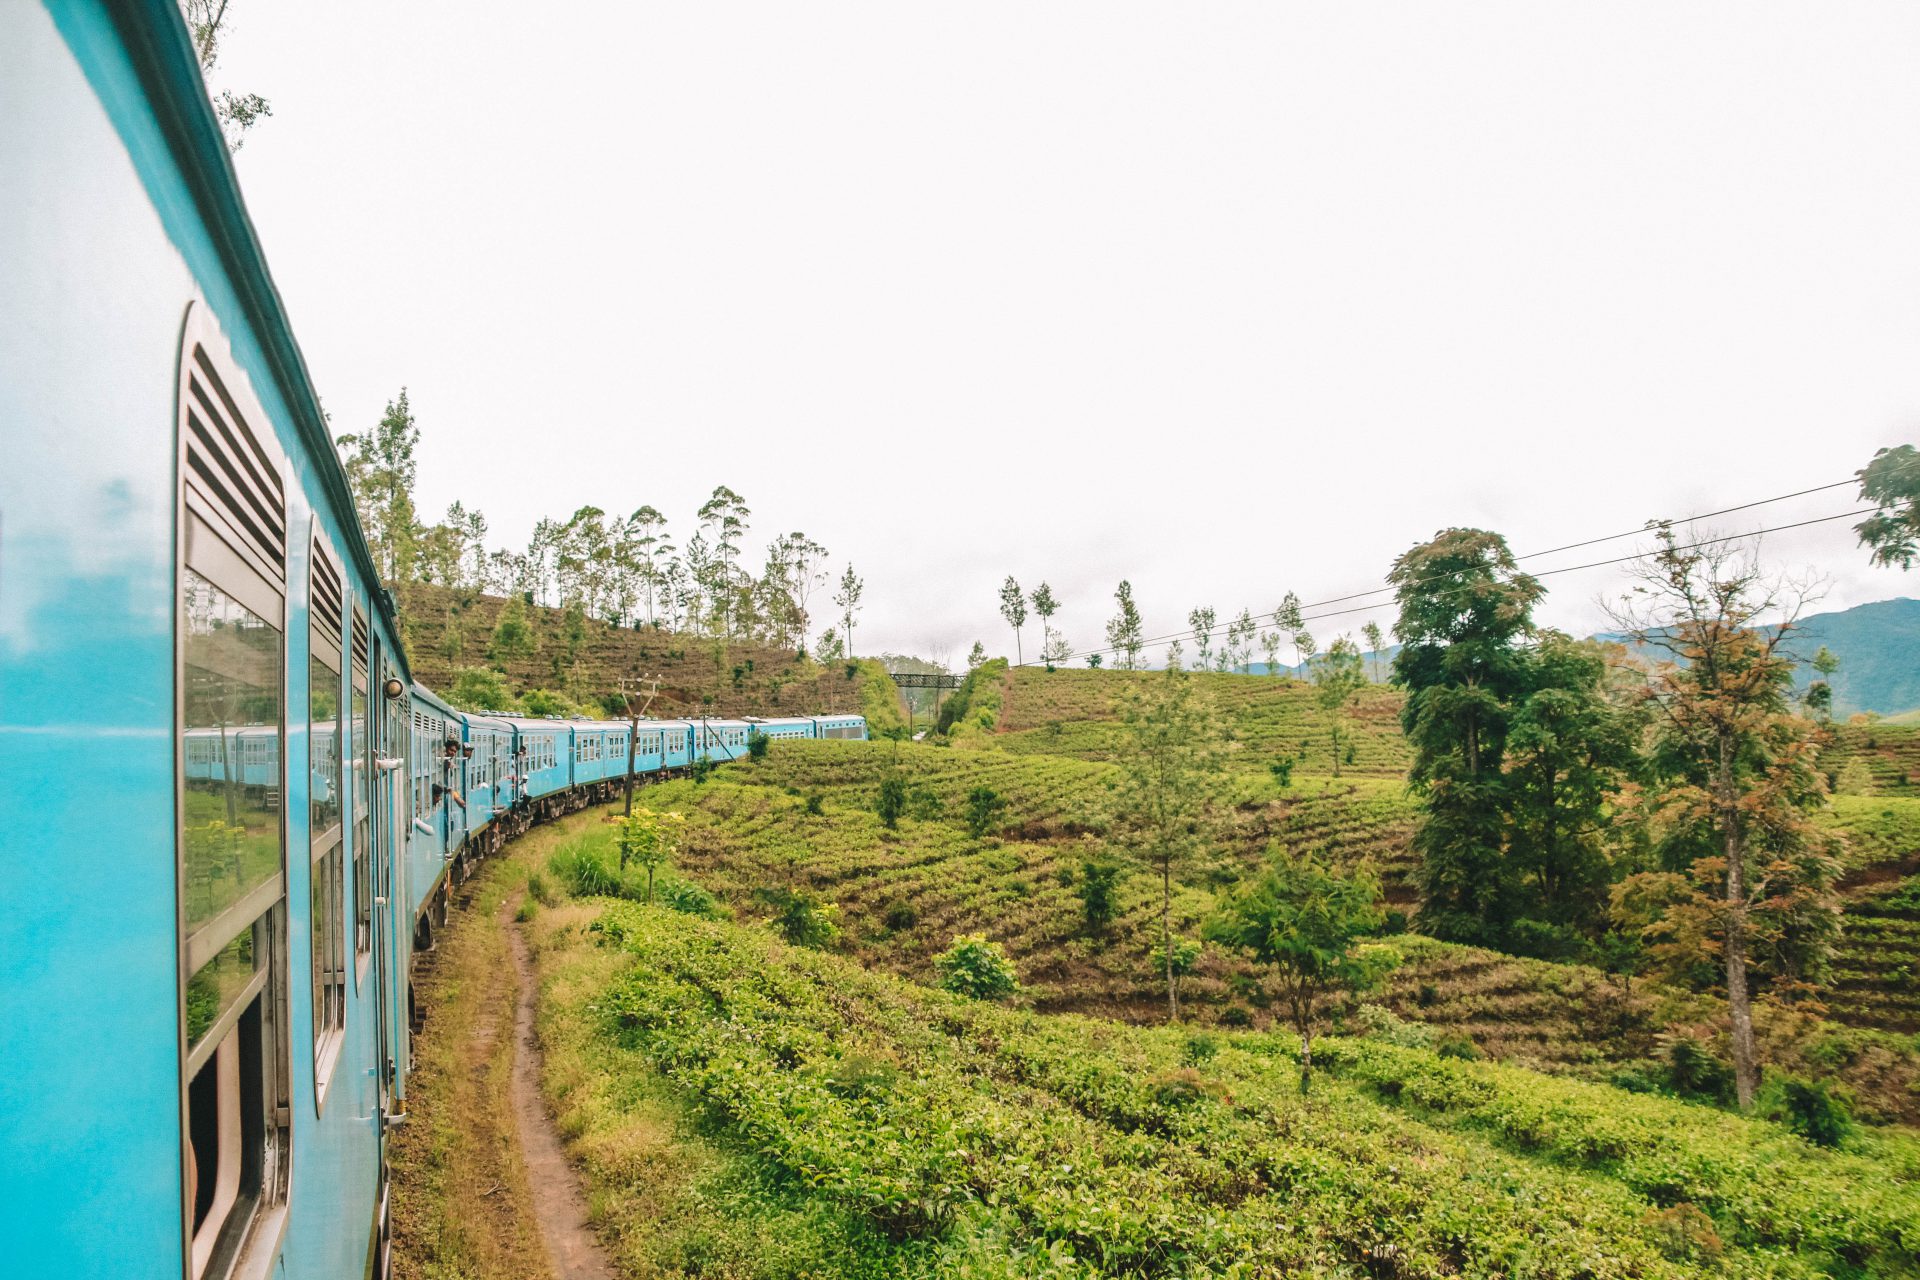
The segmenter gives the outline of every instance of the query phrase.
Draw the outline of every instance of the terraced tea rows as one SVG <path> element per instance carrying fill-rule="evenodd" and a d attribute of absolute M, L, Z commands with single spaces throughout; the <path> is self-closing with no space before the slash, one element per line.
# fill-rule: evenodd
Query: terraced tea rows
<path fill-rule="evenodd" d="M 1849 901 L 1845 929 L 1834 965 L 1833 986 L 1828 1001 L 1835 1017 L 1854 1024 L 1920 1034 L 1920 876 L 1913 876 L 1889 889 Z"/>
<path fill-rule="evenodd" d="M 1115 708 L 1129 687 L 1156 678 L 1158 673 L 1020 668 L 1008 675 L 998 733 L 981 741 L 1000 750 L 1111 760 L 1123 742 Z M 1312 685 L 1285 677 L 1197 673 L 1192 676 L 1213 700 L 1221 722 L 1244 749 L 1249 766 L 1261 768 L 1283 757 L 1295 759 L 1300 772 L 1332 774 L 1331 715 L 1318 707 Z M 1372 687 L 1362 691 L 1344 721 L 1353 759 L 1340 765 L 1342 773 L 1378 777 L 1403 777 L 1411 761 L 1399 728 L 1400 695 L 1391 689 Z"/>
<path fill-rule="evenodd" d="M 1313 1096 L 1299 1095 L 1288 1036 L 1217 1035 L 1203 1045 L 1184 1032 L 1006 1010 L 907 985 L 828 956 L 789 948 L 764 933 L 624 903 L 544 912 L 533 924 L 553 1001 L 542 1022 L 568 1053 L 590 1053 L 619 1079 L 557 1097 L 561 1123 L 591 1153 L 662 1080 L 703 1104 L 714 1130 L 785 1175 L 771 1184 L 814 1205 L 795 1225 L 825 1222 L 859 1255 L 822 1274 L 1132 1277 L 1262 1275 L 1615 1277 L 1905 1275 L 1920 1267 L 1920 1145 L 1905 1137 L 1857 1134 L 1840 1153 L 1816 1149 L 1774 1126 L 1704 1108 L 1366 1041 L 1325 1041 Z M 588 1160 L 599 1201 L 646 1211 L 625 1188 L 642 1171 Z"/>
<path fill-rule="evenodd" d="M 1920 797 L 1920 725 L 1850 724 L 1837 727 L 1835 744 L 1823 756 L 1823 763 L 1837 777 L 1849 761 L 1856 758 L 1866 762 L 1877 795 Z"/>

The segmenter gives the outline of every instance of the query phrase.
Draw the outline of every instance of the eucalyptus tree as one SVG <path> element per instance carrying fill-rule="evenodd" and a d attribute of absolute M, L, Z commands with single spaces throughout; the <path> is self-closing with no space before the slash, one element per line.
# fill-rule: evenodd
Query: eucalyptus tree
<path fill-rule="evenodd" d="M 341 435 L 336 441 L 359 514 L 382 578 L 390 584 L 412 581 L 417 575 L 418 540 L 421 532 L 414 497 L 420 429 L 411 410 L 407 390 L 403 386 L 396 399 L 389 401 L 381 418 L 370 433 Z"/>
<path fill-rule="evenodd" d="M 1337 638 L 1326 653 L 1311 659 L 1308 672 L 1315 687 L 1316 704 L 1328 718 L 1332 752 L 1332 775 L 1338 778 L 1347 740 L 1347 708 L 1366 683 L 1358 646 L 1345 635 Z"/>
<path fill-rule="evenodd" d="M 840 578 L 838 590 L 833 598 L 841 613 L 842 632 L 847 654 L 852 657 L 855 653 L 853 637 L 864 588 L 863 580 L 857 576 L 850 562 Z"/>
<path fill-rule="evenodd" d="M 724 485 L 719 485 L 696 513 L 701 534 L 706 536 L 711 557 L 707 564 L 707 594 L 716 612 L 721 634 L 732 639 L 736 590 L 740 575 L 738 566 L 742 543 L 751 513 L 743 497 Z"/>
<path fill-rule="evenodd" d="M 1228 666 L 1243 674 L 1248 671 L 1258 628 L 1249 608 L 1244 607 L 1228 626 L 1227 641 Z"/>
<path fill-rule="evenodd" d="M 1196 670 L 1207 670 L 1213 638 L 1211 634 L 1216 622 L 1216 611 L 1210 606 L 1201 606 L 1190 610 L 1188 617 L 1189 626 L 1193 633 L 1196 651 Z"/>
<path fill-rule="evenodd" d="M 651 504 L 641 506 L 630 515 L 626 523 L 626 534 L 636 568 L 641 596 L 648 621 L 653 622 L 658 620 L 656 596 L 662 585 L 664 564 L 673 554 L 671 540 L 667 532 L 667 518 Z"/>
<path fill-rule="evenodd" d="M 1023 662 L 1020 634 L 1027 617 L 1027 604 L 1022 590 L 1014 577 L 1010 574 L 1001 586 L 999 593 L 999 606 L 1001 615 L 1014 632 L 1016 643 L 1016 664 Z"/>
<path fill-rule="evenodd" d="M 1050 620 L 1058 610 L 1059 604 L 1049 584 L 1044 581 L 1031 593 L 1031 603 L 1034 614 L 1041 620 L 1043 631 L 1041 656 L 1044 663 L 1052 664 L 1055 660 L 1055 637 Z"/>
<path fill-rule="evenodd" d="M 1277 657 L 1279 648 L 1283 641 L 1281 633 L 1276 630 L 1270 629 L 1261 632 L 1258 638 L 1260 646 L 1265 658 L 1266 674 L 1277 675 L 1279 671 Z"/>
<path fill-rule="evenodd" d="M 1368 621 L 1362 629 L 1372 663 L 1374 681 L 1379 683 L 1379 660 L 1384 647 L 1384 632 L 1376 621 Z"/>
<path fill-rule="evenodd" d="M 1105 633 L 1108 646 L 1115 654 L 1117 667 L 1127 670 L 1137 669 L 1144 644 L 1142 619 L 1134 600 L 1133 590 L 1129 581 L 1122 579 L 1114 595 L 1119 612 L 1106 625 Z"/>

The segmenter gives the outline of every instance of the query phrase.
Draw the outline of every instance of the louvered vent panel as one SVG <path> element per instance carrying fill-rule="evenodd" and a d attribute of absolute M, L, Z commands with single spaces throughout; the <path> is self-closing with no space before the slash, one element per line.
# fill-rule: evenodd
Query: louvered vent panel
<path fill-rule="evenodd" d="M 316 541 L 313 556 L 311 613 L 315 627 L 330 643 L 333 651 L 337 653 L 342 640 L 343 600 L 340 572 L 322 546 Z"/>
<path fill-rule="evenodd" d="M 283 482 L 235 405 L 202 345 L 195 344 L 189 369 L 185 459 L 187 484 L 227 526 L 222 533 L 278 585 L 285 586 L 286 535 Z"/>
<path fill-rule="evenodd" d="M 365 616 L 357 606 L 353 611 L 352 620 L 352 659 L 355 670 L 363 676 L 367 673 L 369 665 L 369 637 L 368 624 Z"/>

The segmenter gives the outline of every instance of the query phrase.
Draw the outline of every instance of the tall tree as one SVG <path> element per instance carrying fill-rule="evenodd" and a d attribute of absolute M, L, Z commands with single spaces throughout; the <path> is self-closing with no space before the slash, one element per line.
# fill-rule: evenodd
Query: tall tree
<path fill-rule="evenodd" d="M 1309 654 L 1300 651 L 1300 640 L 1305 634 L 1301 602 L 1296 592 L 1288 591 L 1274 612 L 1274 623 L 1277 628 L 1288 635 L 1296 649 L 1296 666 L 1303 666 Z"/>
<path fill-rule="evenodd" d="M 863 580 L 857 576 L 853 566 L 849 562 L 840 580 L 839 589 L 833 598 L 841 612 L 842 632 L 847 653 L 850 657 L 856 653 L 853 639 L 856 619 L 860 608 L 864 587 Z"/>
<path fill-rule="evenodd" d="M 1212 631 L 1216 621 L 1216 611 L 1210 606 L 1201 606 L 1190 610 L 1188 617 L 1189 626 L 1193 632 L 1196 651 L 1196 669 L 1206 671 L 1209 666 L 1209 656 L 1213 641 Z"/>
<path fill-rule="evenodd" d="M 1162 945 L 1170 1018 L 1178 1020 L 1179 1006 L 1171 923 L 1171 900 L 1173 875 L 1210 841 L 1225 803 L 1220 720 L 1212 705 L 1188 674 L 1174 664 L 1158 676 L 1129 690 L 1120 709 L 1126 744 L 1120 758 L 1113 827 L 1121 843 L 1158 873 L 1162 888 Z"/>
<path fill-rule="evenodd" d="M 967 668 L 970 673 L 988 660 L 988 656 L 981 642 L 975 641 L 967 657 Z"/>
<path fill-rule="evenodd" d="M 389 401 L 380 421 L 370 433 L 342 435 L 337 441 L 361 517 L 383 579 L 389 583 L 405 583 L 416 578 L 420 528 L 413 495 L 417 472 L 415 454 L 421 435 L 412 413 L 404 386 L 395 400 Z"/>
<path fill-rule="evenodd" d="M 644 611 L 649 622 L 657 621 L 656 593 L 661 589 L 664 564 L 672 555 L 671 541 L 666 532 L 667 518 L 652 505 L 643 505 L 630 515 L 627 521 L 627 536 L 637 568 Z"/>
<path fill-rule="evenodd" d="M 1754 559 L 1724 543 L 1691 548 L 1678 545 L 1671 527 L 1661 527 L 1660 548 L 1640 570 L 1636 595 L 1613 612 L 1614 622 L 1636 643 L 1669 656 L 1645 674 L 1641 697 L 1655 717 L 1655 768 L 1664 820 L 1663 857 L 1668 866 L 1687 865 L 1696 893 L 1676 903 L 1664 919 L 1678 929 L 1689 919 L 1708 922 L 1699 930 L 1718 948 L 1729 1012 L 1737 1098 L 1743 1110 L 1753 1103 L 1760 1074 L 1751 1016 L 1752 964 L 1756 951 L 1789 938 L 1803 954 L 1792 962 L 1802 975 L 1823 963 L 1837 917 L 1830 891 L 1835 866 L 1827 837 L 1810 817 L 1824 797 L 1825 780 L 1816 768 L 1818 732 L 1788 709 L 1794 663 L 1785 648 L 1811 595 L 1806 586 L 1766 580 Z M 1768 924 L 1767 916 L 1784 896 L 1792 902 L 1791 925 Z"/>
<path fill-rule="evenodd" d="M 751 514 L 742 496 L 722 484 L 716 488 L 697 513 L 701 533 L 705 535 L 712 559 L 707 562 L 708 578 L 705 586 L 722 635 L 732 639 L 741 547 Z"/>
<path fill-rule="evenodd" d="M 1379 682 L 1379 659 L 1384 646 L 1384 635 L 1379 623 L 1369 620 L 1363 627 L 1363 633 L 1368 649 L 1368 655 L 1372 661 L 1372 677 L 1375 682 Z"/>
<path fill-rule="evenodd" d="M 1412 843 L 1421 857 L 1422 929 L 1453 942 L 1497 943 L 1516 903 L 1515 878 L 1503 855 L 1507 785 L 1502 769 L 1507 734 L 1515 706 L 1528 687 L 1527 657 L 1520 646 L 1532 631 L 1531 610 L 1543 592 L 1537 580 L 1519 571 L 1503 537 L 1487 531 L 1455 528 L 1400 555 L 1389 574 L 1400 609 L 1395 631 L 1403 646 L 1394 661 L 1395 676 L 1408 693 L 1401 721 L 1414 754 L 1410 780 L 1425 811 Z"/>
<path fill-rule="evenodd" d="M 1300 1037 L 1301 1093 L 1308 1091 L 1312 1067 L 1312 1042 L 1321 1000 L 1333 991 L 1361 991 L 1375 984 L 1385 971 L 1383 948 L 1370 950 L 1356 944 L 1383 924 L 1380 882 L 1365 869 L 1348 876 L 1338 875 L 1309 858 L 1280 855 L 1260 879 L 1225 896 L 1202 930 L 1205 937 L 1250 954 L 1254 960 L 1273 969 L 1293 1027 Z"/>
<path fill-rule="evenodd" d="M 1910 570 L 1916 555 L 1920 555 L 1920 451 L 1910 444 L 1879 450 L 1867 467 L 1856 473 L 1861 483 L 1861 498 L 1882 508 L 1855 528 L 1861 544 L 1872 548 L 1871 562 Z"/>
<path fill-rule="evenodd" d="M 1105 633 L 1109 648 L 1115 652 L 1116 666 L 1126 670 L 1137 670 L 1144 643 L 1142 620 L 1133 597 L 1133 590 L 1129 581 L 1122 579 L 1115 593 L 1118 612 L 1107 624 Z"/>
<path fill-rule="evenodd" d="M 1226 667 L 1244 674 L 1248 671 L 1258 628 L 1249 608 L 1244 607 L 1228 626 L 1226 653 Z"/>
<path fill-rule="evenodd" d="M 1279 648 L 1284 639 L 1277 629 L 1269 629 L 1261 632 L 1259 636 L 1259 643 L 1265 659 L 1266 675 L 1278 675 L 1277 657 Z"/>
<path fill-rule="evenodd" d="M 1014 577 L 1009 575 L 1000 588 L 999 597 L 1001 615 L 1014 631 L 1016 642 L 1016 663 L 1023 663 L 1020 640 L 1021 629 L 1027 617 L 1027 604 L 1022 590 Z"/>
<path fill-rule="evenodd" d="M 1348 636 L 1337 638 L 1326 653 L 1312 659 L 1309 664 L 1309 675 L 1315 687 L 1316 704 L 1328 718 L 1332 760 L 1332 776 L 1338 777 L 1348 739 L 1347 708 L 1366 683 L 1358 647 Z"/>
<path fill-rule="evenodd" d="M 1032 592 L 1031 601 L 1034 614 L 1040 619 L 1043 629 L 1041 657 L 1043 662 L 1052 665 L 1056 660 L 1056 648 L 1051 618 L 1057 612 L 1059 604 L 1048 583 L 1044 581 Z"/>

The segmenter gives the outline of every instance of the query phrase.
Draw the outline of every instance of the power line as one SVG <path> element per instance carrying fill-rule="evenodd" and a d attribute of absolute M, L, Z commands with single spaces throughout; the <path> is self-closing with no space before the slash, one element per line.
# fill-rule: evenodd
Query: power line
<path fill-rule="evenodd" d="M 1644 534 L 1657 527 L 1688 524 L 1859 483 L 1857 477 L 1850 478 L 1677 519 L 1655 519 L 1630 530 L 1515 556 L 1515 561 L 1528 560 Z M 1867 508 L 1710 539 L 1675 549 L 1686 550 L 1829 522 L 1875 511 L 1878 507 Z M 1615 558 L 1541 571 L 1530 576 L 1538 578 L 1623 563 L 1643 558 L 1644 553 L 1635 553 Z M 1196 628 L 1143 639 L 1140 647 L 1225 633 L 1232 623 L 1203 631 Z M 1373 596 L 1394 594 L 1396 588 L 1389 586 L 1301 604 L 1303 610 L 1351 602 Z M 1379 602 L 1309 615 L 1302 614 L 1301 622 L 1373 611 L 1386 602 Z M 1068 656 L 1077 658 L 1121 652 L 1117 646 L 1079 651 Z M 1278 610 L 1251 616 L 1256 624 L 1277 620 Z M 1017 666 L 1031 666 L 1037 663 L 1021 663 Z"/>

